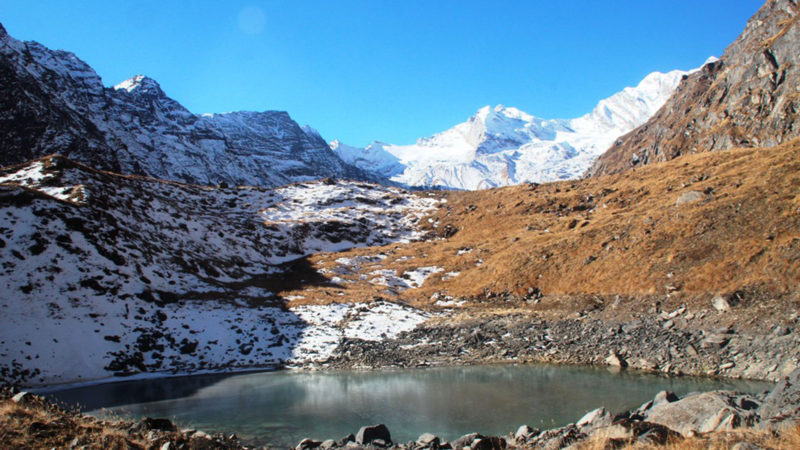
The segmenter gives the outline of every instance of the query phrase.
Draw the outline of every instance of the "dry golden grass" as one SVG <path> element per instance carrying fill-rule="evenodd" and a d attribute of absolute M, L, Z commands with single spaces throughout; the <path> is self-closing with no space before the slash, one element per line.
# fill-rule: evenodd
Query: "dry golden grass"
<path fill-rule="evenodd" d="M 690 438 L 680 438 L 670 441 L 666 445 L 644 444 L 639 443 L 629 444 L 623 444 L 602 437 L 590 439 L 577 445 L 576 450 L 606 450 L 610 449 L 633 450 L 659 449 L 668 450 L 728 450 L 741 443 L 753 445 L 757 448 L 779 450 L 795 450 L 800 449 L 800 426 L 795 426 L 779 432 L 751 429 L 743 429 L 731 432 L 721 432 Z"/>
<path fill-rule="evenodd" d="M 738 293 L 744 299 L 796 299 L 800 277 L 800 139 L 777 147 L 766 149 L 740 149 L 687 156 L 620 174 L 584 180 L 520 186 L 481 191 L 446 193 L 447 203 L 433 215 L 437 227 L 422 221 L 431 233 L 441 235 L 446 226 L 459 230 L 449 238 L 338 253 L 313 255 L 308 262 L 315 269 L 335 269 L 335 258 L 385 254 L 385 260 L 363 266 L 358 274 L 339 275 L 351 282 L 281 293 L 306 297 L 295 302 L 366 301 L 380 295 L 418 305 L 429 305 L 432 293 L 471 298 L 503 292 L 524 296 L 532 287 L 546 295 L 539 308 L 563 306 L 567 301 L 583 302 L 594 296 L 670 296 L 683 302 L 707 301 L 712 295 Z M 430 277 L 423 287 L 406 291 L 392 297 L 385 288 L 369 282 L 371 270 L 386 269 L 401 272 L 424 266 L 439 266 L 446 270 Z M 692 191 L 700 193 L 701 200 L 675 205 L 678 197 Z M 456 278 L 443 279 L 444 272 L 461 272 Z M 459 250 L 470 248 L 471 252 L 458 255 Z"/>

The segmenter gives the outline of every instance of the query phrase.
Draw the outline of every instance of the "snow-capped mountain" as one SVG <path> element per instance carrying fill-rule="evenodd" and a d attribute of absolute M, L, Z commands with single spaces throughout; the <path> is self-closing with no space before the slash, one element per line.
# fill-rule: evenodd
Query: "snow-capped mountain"
<path fill-rule="evenodd" d="M 592 112 L 575 119 L 545 119 L 533 116 L 513 107 L 499 106 L 482 108 L 465 122 L 438 134 L 420 139 L 414 145 L 395 145 L 376 142 L 364 148 L 353 147 L 334 141 L 330 146 L 343 160 L 367 170 L 377 171 L 396 182 L 415 187 L 436 187 L 473 190 L 529 182 L 541 182 L 580 177 L 596 158 L 612 144 L 615 139 L 643 123 L 660 108 L 688 72 L 676 70 L 666 73 L 654 72 L 647 76 L 635 87 L 628 87 L 616 94 L 599 102 Z"/>
<path fill-rule="evenodd" d="M 440 203 L 436 198 L 418 196 L 400 189 L 358 182 L 330 180 L 298 183 L 276 189 L 257 187 L 220 188 L 184 184 L 98 171 L 59 157 L 47 157 L 0 170 L 0 311 L 0 329 L 0 382 L 34 385 L 87 380 L 141 372 L 217 370 L 263 367 L 329 357 L 344 336 L 372 335 L 377 340 L 383 332 L 413 328 L 425 315 L 394 304 L 363 311 L 346 304 L 288 309 L 277 291 L 328 281 L 303 269 L 301 257 L 314 253 L 421 239 L 417 224 Z M 374 320 L 361 323 L 357 315 L 384 314 L 394 317 L 391 330 L 376 328 Z M 348 322 L 346 329 L 338 329 L 338 322 Z"/>
<path fill-rule="evenodd" d="M 35 42 L 22 42 L 10 37 L 0 24 L 0 149 L 0 165 L 20 163 L 47 154 L 59 153 L 96 168 L 192 183 L 275 186 L 292 182 L 328 177 L 381 181 L 376 177 L 346 163 L 334 153 L 316 131 L 301 128 L 287 113 L 276 111 L 196 115 L 166 95 L 155 80 L 139 75 L 108 89 L 92 68 L 71 53 L 47 48 Z"/>

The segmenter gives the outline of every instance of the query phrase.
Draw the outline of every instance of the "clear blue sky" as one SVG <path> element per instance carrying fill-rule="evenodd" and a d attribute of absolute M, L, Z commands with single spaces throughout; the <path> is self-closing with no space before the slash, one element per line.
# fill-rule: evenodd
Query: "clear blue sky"
<path fill-rule="evenodd" d="M 637 82 L 649 72 L 696 68 L 710 55 L 719 56 L 763 2 L 759 0 L 521 1 L 390 0 L 358 1 L 220 1 L 0 0 L 0 20 L 14 37 L 73 52 L 92 66 L 109 86 L 139 73 L 157 79 L 166 93 L 197 113 L 243 110 L 287 110 L 298 122 L 316 127 L 327 140 L 339 139 L 353 145 L 365 145 L 375 139 L 405 145 L 465 120 L 483 105 L 505 104 L 544 118 L 571 118 L 589 112 L 597 101 Z"/>

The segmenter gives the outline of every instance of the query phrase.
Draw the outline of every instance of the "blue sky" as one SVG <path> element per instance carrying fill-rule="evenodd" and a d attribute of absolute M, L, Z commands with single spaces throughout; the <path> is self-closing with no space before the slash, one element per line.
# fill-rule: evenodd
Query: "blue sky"
<path fill-rule="evenodd" d="M 485 104 L 505 104 L 544 118 L 573 118 L 588 112 L 599 100 L 641 80 L 648 72 L 696 68 L 710 55 L 719 56 L 763 2 L 747 0 L 533 1 L 346 1 L 213 1 L 0 0 L 0 20 L 12 36 L 75 52 L 98 72 L 108 86 L 140 73 L 157 79 L 166 93 L 197 113 L 243 110 L 287 110 L 299 123 L 314 126 L 327 140 L 339 139 L 352 145 L 365 145 L 375 139 L 404 145 L 462 122 Z"/>

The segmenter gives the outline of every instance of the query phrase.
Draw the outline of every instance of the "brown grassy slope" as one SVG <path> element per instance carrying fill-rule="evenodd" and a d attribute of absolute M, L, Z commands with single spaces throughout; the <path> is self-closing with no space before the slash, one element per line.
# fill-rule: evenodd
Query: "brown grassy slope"
<path fill-rule="evenodd" d="M 335 258 L 384 253 L 389 257 L 366 266 L 337 289 L 322 289 L 283 293 L 305 295 L 308 301 L 366 300 L 376 295 L 386 296 L 386 287 L 371 284 L 358 276 L 379 269 L 407 270 L 424 266 L 438 266 L 461 274 L 448 280 L 442 272 L 431 276 L 422 288 L 401 292 L 398 298 L 424 305 L 434 293 L 470 297 L 507 291 L 524 297 L 533 287 L 546 295 L 681 295 L 688 298 L 707 298 L 712 294 L 733 292 L 796 295 L 800 278 L 800 140 L 769 149 L 739 149 L 725 152 L 694 155 L 612 176 L 534 186 L 525 185 L 484 191 L 447 193 L 447 203 L 432 217 L 439 225 L 426 225 L 432 233 L 443 234 L 447 226 L 458 230 L 452 237 L 424 242 L 356 250 L 344 253 L 314 255 L 309 259 L 314 268 L 336 268 Z M 677 205 L 677 199 L 690 191 L 701 199 Z M 473 249 L 459 256 L 459 249 Z"/>
<path fill-rule="evenodd" d="M 178 448 L 190 450 L 223 449 L 236 449 L 243 448 L 236 439 L 226 439 L 220 435 L 211 436 L 204 433 L 185 433 L 175 429 L 171 431 L 152 429 L 130 422 L 119 420 L 102 420 L 82 414 L 74 410 L 67 410 L 44 397 L 34 396 L 27 397 L 24 402 L 16 403 L 11 398 L 12 392 L 3 386 L 0 390 L 0 449 L 35 449 L 70 448 L 140 450 L 160 448 L 170 442 L 169 448 Z"/>

